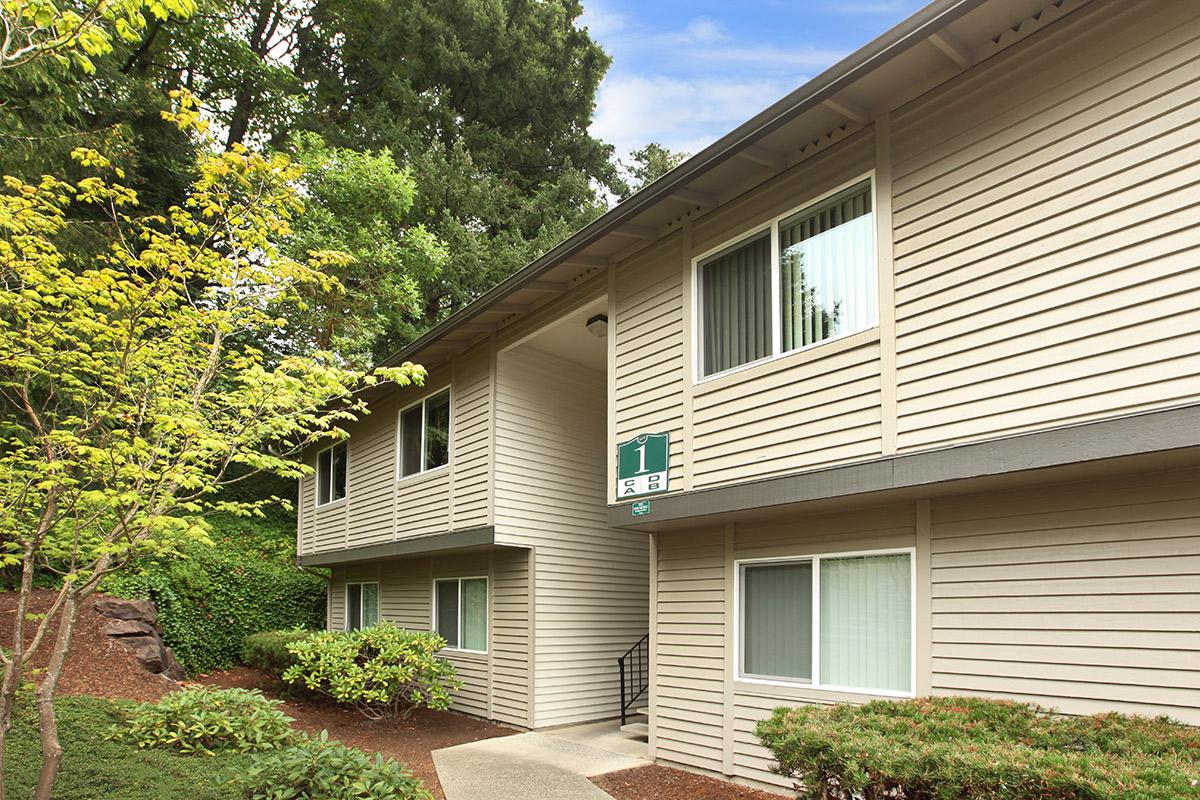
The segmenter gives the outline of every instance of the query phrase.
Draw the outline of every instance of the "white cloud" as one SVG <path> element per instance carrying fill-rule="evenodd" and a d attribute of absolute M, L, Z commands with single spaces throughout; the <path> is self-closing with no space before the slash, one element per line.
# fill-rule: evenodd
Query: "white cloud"
<path fill-rule="evenodd" d="M 600 87 L 597 113 L 591 129 L 592 134 L 614 145 L 620 154 L 626 154 L 652 141 L 657 141 L 672 149 L 694 154 L 795 87 L 802 79 L 791 81 L 770 78 L 745 80 L 714 78 L 684 79 L 661 76 L 638 76 L 610 75 Z"/>
<path fill-rule="evenodd" d="M 601 40 L 622 30 L 627 26 L 627 20 L 623 15 L 604 9 L 600 4 L 590 2 L 585 5 L 583 12 L 579 18 L 578 23 L 579 27 L 586 27 L 594 40 Z"/>

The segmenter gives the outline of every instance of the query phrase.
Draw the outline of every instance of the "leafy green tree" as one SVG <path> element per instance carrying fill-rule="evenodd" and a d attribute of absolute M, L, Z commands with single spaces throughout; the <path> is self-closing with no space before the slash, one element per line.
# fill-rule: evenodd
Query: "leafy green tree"
<path fill-rule="evenodd" d="M 409 223 L 417 188 L 409 170 L 400 168 L 387 150 L 376 153 L 329 147 L 316 133 L 297 136 L 292 149 L 304 170 L 300 185 L 305 198 L 304 209 L 297 217 L 284 251 L 297 258 L 321 249 L 334 249 L 351 257 L 328 268 L 344 290 L 332 294 L 312 285 L 299 293 L 306 309 L 292 316 L 298 323 L 302 347 L 336 351 L 347 361 L 366 367 L 377 359 L 376 342 L 401 338 L 407 321 L 421 309 L 421 285 L 434 281 L 448 256 L 446 248 L 423 226 Z"/>
<path fill-rule="evenodd" d="M 577 22 L 583 6 L 576 0 L 314 0 L 310 23 L 301 28 L 295 68 L 309 96 L 296 124 L 321 134 L 332 146 L 378 151 L 388 149 L 399 162 L 410 166 L 420 190 L 407 219 L 422 224 L 447 246 L 450 256 L 437 276 L 419 281 L 423 306 L 410 320 L 414 330 L 425 328 L 512 272 L 603 210 L 595 188 L 618 183 L 609 147 L 588 134 L 597 88 L 610 59 Z M 379 347 L 401 345 L 409 332 Z"/>
<path fill-rule="evenodd" d="M 636 192 L 669 172 L 689 157 L 688 153 L 673 151 L 657 142 L 652 142 L 631 153 L 628 161 L 623 159 L 619 161 L 623 175 L 623 184 L 618 198 L 624 200 Z"/>
<path fill-rule="evenodd" d="M 220 495 L 223 486 L 265 472 L 295 479 L 309 470 L 295 457 L 304 447 L 342 434 L 338 424 L 365 410 L 351 391 L 377 378 L 347 368 L 331 354 L 293 355 L 271 364 L 258 343 L 280 334 L 287 324 L 276 312 L 280 301 L 295 300 L 297 287 L 339 288 L 324 267 L 346 263 L 347 255 L 315 250 L 303 261 L 287 257 L 278 247 L 300 210 L 300 166 L 282 155 L 267 157 L 236 147 L 202 158 L 188 199 L 165 214 L 139 214 L 136 195 L 102 154 L 82 148 L 73 154 L 87 175 L 71 183 L 47 175 L 36 186 L 6 177 L 0 199 L 0 565 L 19 569 L 21 577 L 11 646 L 0 652 L 0 765 L 15 698 L 34 650 L 55 630 L 48 666 L 36 689 L 43 762 L 35 799 L 49 800 L 61 757 L 53 699 L 80 605 L 102 580 L 140 554 L 172 552 L 185 542 L 207 539 L 206 516 L 217 511 L 252 517 L 277 499 L 239 500 Z M 79 204 L 102 212 L 107 247 L 80 269 L 59 246 L 71 206 Z M 27 620 L 35 569 L 48 560 L 64 566 L 63 582 L 45 617 Z M 204 129 L 194 102 L 183 94 L 179 111 L 164 116 L 187 131 Z M 379 374 L 403 386 L 424 379 L 422 368 L 409 364 Z"/>

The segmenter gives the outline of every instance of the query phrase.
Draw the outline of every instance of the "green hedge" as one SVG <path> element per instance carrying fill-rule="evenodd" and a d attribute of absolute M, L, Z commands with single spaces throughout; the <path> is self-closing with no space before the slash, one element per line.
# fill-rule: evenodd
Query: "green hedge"
<path fill-rule="evenodd" d="M 241 655 L 241 662 L 247 666 L 255 668 L 279 678 L 296 661 L 295 655 L 288 650 L 288 645 L 306 639 L 312 635 L 312 631 L 293 629 L 282 631 L 267 631 L 251 634 L 245 638 Z"/>
<path fill-rule="evenodd" d="M 295 628 L 318 629 L 325 626 L 326 576 L 323 571 L 304 570 L 295 566 L 294 523 L 290 515 L 280 512 L 265 519 L 214 518 L 213 546 L 190 545 L 183 557 L 145 561 L 105 582 L 102 591 L 122 597 L 153 600 L 157 604 L 165 641 L 189 673 L 206 672 L 230 667 L 239 663 L 247 634 Z"/>
<path fill-rule="evenodd" d="M 1036 706 L 964 697 L 879 701 L 860 706 L 781 708 L 757 725 L 756 735 L 778 760 L 777 772 L 795 781 L 801 796 L 818 800 L 881 800 L 902 797 L 906 800 L 960 800 L 966 798 L 1064 800 L 1173 800 L 1200 797 L 1200 730 L 1166 720 L 1111 714 L 1087 717 L 1057 717 Z"/>

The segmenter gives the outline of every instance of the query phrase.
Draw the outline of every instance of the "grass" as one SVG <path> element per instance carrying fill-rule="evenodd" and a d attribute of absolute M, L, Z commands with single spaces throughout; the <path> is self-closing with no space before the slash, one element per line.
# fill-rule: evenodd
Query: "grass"
<path fill-rule="evenodd" d="M 190 756 L 164 749 L 140 749 L 127 742 L 111 741 L 105 736 L 110 727 L 124 722 L 117 703 L 104 699 L 80 696 L 59 698 L 56 702 L 64 757 L 53 797 L 63 800 L 227 800 L 237 792 L 231 781 L 248 767 L 250 755 L 222 753 L 211 756 Z M 6 761 L 5 787 L 10 797 L 21 798 L 29 797 L 36 782 L 40 761 L 37 720 L 31 703 L 25 703 L 18 709 L 10 736 Z"/>

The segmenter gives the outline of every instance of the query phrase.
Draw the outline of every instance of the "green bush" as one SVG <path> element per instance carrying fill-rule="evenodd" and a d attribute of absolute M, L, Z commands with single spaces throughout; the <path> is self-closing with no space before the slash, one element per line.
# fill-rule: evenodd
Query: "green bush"
<path fill-rule="evenodd" d="M 300 685 L 358 709 L 363 714 L 374 719 L 401 714 L 406 718 L 419 706 L 440 710 L 449 707 L 452 692 L 462 687 L 451 664 L 435 655 L 447 644 L 443 638 L 433 633 L 403 631 L 387 622 L 353 632 L 321 632 L 287 646 L 296 662 L 283 673 L 285 683 Z"/>
<path fill-rule="evenodd" d="M 133 709 L 125 726 L 113 728 L 112 737 L 132 740 L 140 747 L 161 747 L 174 748 L 187 753 L 211 754 L 218 751 L 251 752 L 274 748 L 291 743 L 297 738 L 290 725 L 291 719 L 278 710 L 280 702 L 268 699 L 257 690 L 229 689 L 201 686 L 170 693 L 157 702 L 141 704 Z"/>
<path fill-rule="evenodd" d="M 268 631 L 252 634 L 245 638 L 241 655 L 241 662 L 246 665 L 278 677 L 295 663 L 295 656 L 288 650 L 288 645 L 308 638 L 314 632 L 297 629 L 279 631 Z"/>
<path fill-rule="evenodd" d="M 211 520 L 213 545 L 189 544 L 182 556 L 143 560 L 105 582 L 103 591 L 121 597 L 152 600 L 157 604 L 165 641 L 189 673 L 201 673 L 230 667 L 240 662 L 245 636 L 262 631 L 296 628 L 316 629 L 325 627 L 326 573 L 302 569 L 295 565 L 294 521 L 290 514 L 274 510 L 266 519 L 247 519 L 219 516 Z"/>
<path fill-rule="evenodd" d="M 428 800 L 431 796 L 420 781 L 392 759 L 385 759 L 380 755 L 371 756 L 330 739 L 324 730 L 318 738 L 305 738 L 294 746 L 256 755 L 244 779 L 246 800 Z"/>
<path fill-rule="evenodd" d="M 112 728 L 126 725 L 125 702 L 83 696 L 66 696 L 55 699 L 59 738 L 65 752 L 53 797 L 72 800 L 226 800 L 238 794 L 241 785 L 235 780 L 245 774 L 253 756 L 228 751 L 201 758 L 173 749 L 139 748 L 126 738 L 112 738 L 107 734 Z M 5 746 L 4 782 L 8 798 L 30 798 L 36 785 L 41 761 L 38 722 L 32 696 L 22 693 Z"/>
<path fill-rule="evenodd" d="M 776 772 L 795 781 L 801 796 L 818 800 L 879 800 L 902 797 L 906 800 L 958 800 L 962 798 L 1070 800 L 1171 800 L 1200 797 L 1200 730 L 1162 719 L 1157 720 L 1113 714 L 1088 717 L 1059 717 L 1032 705 L 963 697 L 878 701 L 859 706 L 780 708 L 756 726 L 756 734 L 777 760 Z"/>

